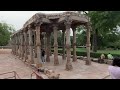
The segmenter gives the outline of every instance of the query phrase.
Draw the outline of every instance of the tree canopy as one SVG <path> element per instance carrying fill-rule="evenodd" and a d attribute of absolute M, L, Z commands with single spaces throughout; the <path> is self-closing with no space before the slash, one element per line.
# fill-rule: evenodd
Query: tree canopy
<path fill-rule="evenodd" d="M 2 22 L 0 24 L 0 46 L 4 46 L 8 44 L 10 39 L 10 35 L 15 31 L 14 27 L 11 25 L 6 24 L 8 23 Z"/>
<path fill-rule="evenodd" d="M 113 45 L 114 42 L 114 46 L 118 44 L 117 42 L 120 41 L 119 37 L 118 39 L 119 35 L 118 33 L 120 32 L 118 29 L 118 28 L 120 25 L 120 11 L 90 11 L 86 13 L 84 10 L 83 14 L 85 14 L 89 16 L 90 17 L 90 21 L 92 26 L 92 31 L 91 36 L 93 40 L 92 39 L 92 44 L 93 48 L 97 47 L 98 45 L 98 48 L 102 46 L 105 47 L 105 46 L 109 46 L 111 44 Z M 79 10 L 78 13 L 81 13 Z"/>

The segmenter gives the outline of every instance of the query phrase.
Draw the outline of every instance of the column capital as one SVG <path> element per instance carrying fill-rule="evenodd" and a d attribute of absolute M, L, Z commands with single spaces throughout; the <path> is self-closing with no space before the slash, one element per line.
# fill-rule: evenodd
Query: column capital
<path fill-rule="evenodd" d="M 33 29 L 32 28 L 31 24 L 30 26 L 29 24 L 27 28 L 29 29 L 27 30 L 29 30 Z"/>
<path fill-rule="evenodd" d="M 65 20 L 64 23 L 66 26 L 71 25 L 72 21 L 73 20 Z"/>
<path fill-rule="evenodd" d="M 91 28 L 91 24 L 92 23 L 88 22 L 84 25 L 88 28 Z"/>
<path fill-rule="evenodd" d="M 71 25 L 72 21 L 68 15 L 66 18 L 65 16 L 65 19 L 64 24 L 67 25 Z"/>
<path fill-rule="evenodd" d="M 40 22 L 33 24 L 36 26 L 34 27 L 42 26 L 40 25 L 44 22 Z"/>
<path fill-rule="evenodd" d="M 58 29 L 58 25 L 57 24 L 53 24 L 53 30 L 57 30 Z"/>
<path fill-rule="evenodd" d="M 27 28 L 24 28 L 23 31 L 23 33 L 26 33 L 27 32 Z"/>
<path fill-rule="evenodd" d="M 37 26 L 41 26 L 41 24 L 43 24 L 42 18 L 38 18 L 40 19 L 37 19 L 34 25 Z"/>
<path fill-rule="evenodd" d="M 78 26 L 72 26 L 72 29 L 73 31 L 77 29 L 75 28 Z"/>

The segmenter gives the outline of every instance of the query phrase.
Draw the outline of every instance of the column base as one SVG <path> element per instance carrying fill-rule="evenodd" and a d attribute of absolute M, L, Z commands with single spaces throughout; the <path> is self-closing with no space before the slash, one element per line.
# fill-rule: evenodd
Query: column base
<path fill-rule="evenodd" d="M 71 71 L 73 69 L 72 64 L 70 62 L 66 64 L 66 69 L 64 70 Z"/>
<path fill-rule="evenodd" d="M 86 59 L 85 65 L 91 65 L 91 61 L 87 60 Z"/>
<path fill-rule="evenodd" d="M 58 57 L 54 57 L 54 64 L 55 66 L 59 65 Z"/>

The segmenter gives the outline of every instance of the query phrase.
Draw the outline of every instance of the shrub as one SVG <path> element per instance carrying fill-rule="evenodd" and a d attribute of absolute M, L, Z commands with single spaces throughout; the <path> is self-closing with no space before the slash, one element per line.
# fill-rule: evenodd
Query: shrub
<path fill-rule="evenodd" d="M 95 58 L 99 58 L 102 53 L 98 53 L 92 52 L 90 54 L 91 57 Z M 87 53 L 85 52 L 81 52 L 77 51 L 76 54 L 78 56 L 87 56 Z M 120 54 L 111 54 L 115 57 L 120 57 Z M 62 50 L 58 50 L 58 53 L 62 53 L 63 51 Z M 107 58 L 107 54 L 104 54 L 106 58 Z M 73 55 L 73 51 L 71 51 L 72 56 Z M 54 50 L 50 50 L 53 52 L 54 52 Z"/>

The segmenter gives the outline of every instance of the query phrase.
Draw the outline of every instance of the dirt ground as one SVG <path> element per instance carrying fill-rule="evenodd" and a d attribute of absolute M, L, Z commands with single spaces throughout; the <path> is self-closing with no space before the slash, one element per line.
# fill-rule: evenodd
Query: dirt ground
<path fill-rule="evenodd" d="M 53 54 L 50 58 L 51 62 L 49 63 L 46 62 L 43 66 L 43 67 L 51 69 L 60 74 L 60 79 L 101 79 L 108 75 L 109 75 L 108 69 L 108 65 L 106 64 L 100 64 L 93 62 L 92 61 L 92 65 L 89 66 L 85 65 L 85 61 L 81 60 L 78 60 L 78 62 L 72 62 L 73 70 L 71 71 L 66 71 L 65 68 L 66 61 L 62 60 L 62 57 L 61 56 L 57 57 L 59 58 L 59 63 L 61 63 L 57 66 L 54 66 L 53 63 L 54 57 Z M 16 71 L 20 77 L 20 78 L 25 79 L 29 79 L 31 78 L 31 74 L 33 70 L 29 67 L 23 63 L 24 62 L 20 60 L 15 56 L 11 54 L 11 50 L 9 49 L 0 49 L 0 74 L 3 73 L 12 71 Z M 0 78 L 5 78 L 5 75 L 0 75 Z M 106 79 L 110 79 L 110 77 L 109 77 Z"/>

